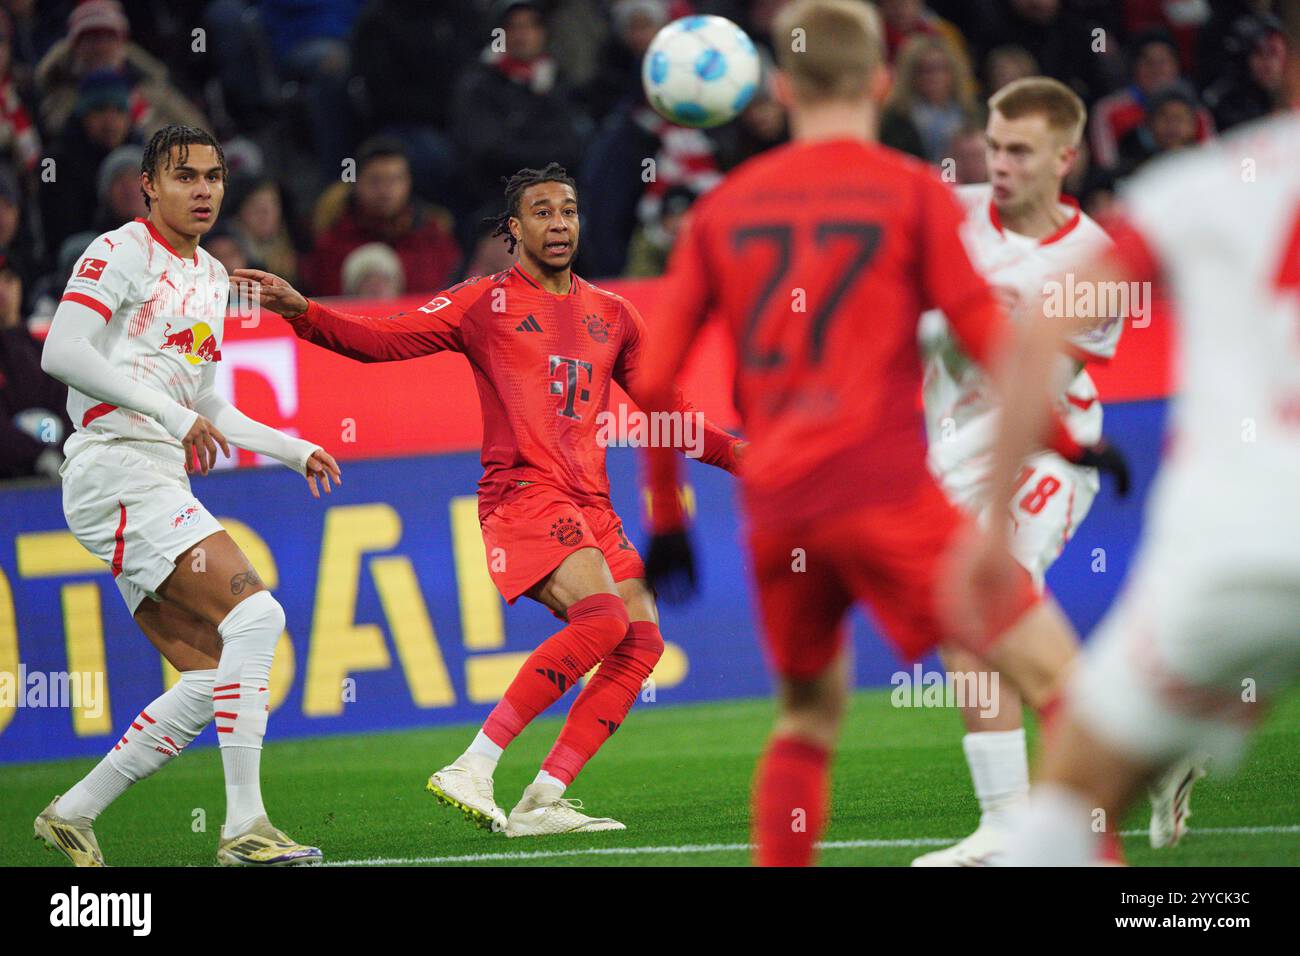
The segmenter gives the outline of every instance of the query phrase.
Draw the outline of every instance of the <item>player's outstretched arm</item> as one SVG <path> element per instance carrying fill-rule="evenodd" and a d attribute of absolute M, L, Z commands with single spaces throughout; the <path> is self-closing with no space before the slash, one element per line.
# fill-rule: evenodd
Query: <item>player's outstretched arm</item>
<path fill-rule="evenodd" d="M 42 352 L 41 367 L 50 376 L 96 400 L 140 413 L 154 419 L 173 437 L 182 444 L 185 453 L 186 469 L 205 474 L 215 465 L 218 446 L 228 456 L 229 452 L 225 437 L 213 423 L 194 410 L 186 408 L 165 394 L 119 374 L 93 346 L 91 339 L 105 327 L 101 314 L 79 302 L 64 300 L 56 311 Z"/>
<path fill-rule="evenodd" d="M 335 460 L 318 445 L 285 434 L 247 416 L 215 391 L 215 370 L 210 365 L 204 369 L 202 381 L 195 408 L 221 430 L 232 445 L 270 457 L 306 477 L 312 495 L 318 499 L 322 488 L 327 494 L 332 491 L 331 482 L 342 485 L 340 470 Z"/>
<path fill-rule="evenodd" d="M 306 298 L 282 278 L 260 270 L 239 269 L 230 274 L 232 286 L 242 296 L 251 297 L 256 306 L 286 318 L 299 338 L 362 362 L 396 361 L 427 355 L 446 350 L 459 350 L 459 320 L 462 311 L 444 293 L 414 312 L 379 318 L 344 313 Z"/>

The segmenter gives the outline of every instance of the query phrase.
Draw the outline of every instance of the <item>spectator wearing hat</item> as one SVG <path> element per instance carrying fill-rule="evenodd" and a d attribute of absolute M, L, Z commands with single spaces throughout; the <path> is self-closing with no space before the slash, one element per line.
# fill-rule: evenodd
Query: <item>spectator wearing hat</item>
<path fill-rule="evenodd" d="M 1228 47 L 1231 57 L 1228 72 L 1209 86 L 1204 93 L 1204 99 L 1221 131 L 1286 108 L 1286 66 L 1288 43 L 1282 22 L 1270 14 L 1255 14 L 1241 17 L 1234 22 Z"/>
<path fill-rule="evenodd" d="M 41 350 L 22 320 L 23 282 L 6 258 L 0 256 L 0 480 L 40 475 L 54 478 L 63 460 L 61 449 L 63 440 L 72 430 L 65 409 L 67 396 L 66 387 L 41 371 Z"/>
<path fill-rule="evenodd" d="M 348 296 L 370 299 L 384 299 L 398 297 L 405 291 L 405 273 L 400 259 L 395 251 L 385 244 L 376 242 L 363 245 L 352 251 L 343 262 L 342 271 L 343 293 Z"/>
<path fill-rule="evenodd" d="M 357 180 L 338 219 L 318 238 L 304 265 L 308 283 L 317 296 L 339 295 L 343 289 L 342 265 L 350 252 L 367 243 L 382 242 L 393 248 L 401 260 L 410 292 L 433 292 L 445 286 L 462 259 L 446 212 L 413 198 L 409 164 L 402 145 L 394 139 L 375 139 L 361 145 L 357 159 Z"/>
<path fill-rule="evenodd" d="M 582 158 L 584 139 L 590 131 L 590 123 L 576 107 L 572 93 L 559 76 L 558 66 L 547 51 L 548 33 L 540 4 L 531 0 L 498 0 L 492 7 L 491 27 L 501 29 L 504 43 L 488 42 L 478 63 L 463 74 L 454 94 L 452 135 L 466 170 L 466 183 L 476 207 L 492 199 L 499 199 L 501 177 L 508 177 L 524 167 L 541 167 L 552 161 L 575 169 Z"/>
<path fill-rule="evenodd" d="M 1137 34 L 1130 44 L 1131 82 L 1123 88 L 1099 100 L 1093 110 L 1091 118 L 1090 145 L 1094 162 L 1103 169 L 1116 169 L 1122 161 L 1120 141 L 1143 124 L 1151 99 L 1157 93 L 1183 81 L 1178 48 L 1172 36 L 1164 29 L 1154 28 Z M 1197 111 L 1197 140 L 1208 138 L 1214 131 L 1213 117 L 1202 106 Z"/>
<path fill-rule="evenodd" d="M 41 140 L 21 96 L 13 72 L 13 22 L 8 12 L 0 7 L 0 156 L 5 156 L 15 169 L 31 174 L 41 154 Z"/>
<path fill-rule="evenodd" d="M 148 214 L 140 184 L 143 148 L 134 144 L 127 144 L 117 148 L 105 158 L 98 171 L 96 185 L 99 207 L 92 230 L 98 233 L 107 232 L 139 217 L 146 217 Z"/>
<path fill-rule="evenodd" d="M 104 70 L 88 74 L 80 81 L 73 119 L 51 145 L 48 158 L 53 160 L 50 172 L 53 178 L 40 186 L 39 195 L 47 242 L 54 247 L 72 233 L 94 229 L 98 204 L 98 173 L 105 159 L 117 148 L 128 143 L 140 144 L 141 133 L 132 123 L 129 100 L 129 83 L 121 72 Z"/>
<path fill-rule="evenodd" d="M 126 80 L 132 119 L 147 135 L 168 124 L 180 124 L 205 128 L 212 128 L 201 111 L 170 83 L 164 64 L 129 40 L 129 22 L 118 0 L 87 0 L 74 8 L 68 17 L 68 33 L 48 51 L 36 68 L 35 80 L 40 102 L 39 108 L 40 124 L 49 136 L 59 134 L 73 117 L 83 92 L 82 82 L 86 76 L 102 71 L 117 73 Z"/>

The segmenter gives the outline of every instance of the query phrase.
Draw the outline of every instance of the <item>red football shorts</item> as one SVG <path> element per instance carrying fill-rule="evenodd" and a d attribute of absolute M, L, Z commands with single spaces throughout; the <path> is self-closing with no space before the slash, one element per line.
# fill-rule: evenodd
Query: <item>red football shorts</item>
<path fill-rule="evenodd" d="M 808 679 L 821 673 L 835 658 L 847 633 L 846 613 L 855 602 L 862 601 L 893 648 L 907 661 L 921 656 L 947 639 L 938 612 L 939 582 L 946 550 L 966 519 L 931 480 L 926 480 L 912 499 L 866 506 L 803 527 L 763 529 L 750 532 L 750 545 L 767 654 L 776 672 L 789 678 Z M 1041 600 L 1026 571 L 1012 621 Z"/>
<path fill-rule="evenodd" d="M 512 604 L 523 594 L 548 575 L 573 552 L 586 547 L 599 547 L 616 582 L 645 576 L 644 565 L 635 547 L 624 533 L 622 521 L 609 504 L 580 505 L 558 489 L 534 483 L 523 488 L 486 516 L 481 525 L 489 571 L 494 583 L 507 602 Z"/>

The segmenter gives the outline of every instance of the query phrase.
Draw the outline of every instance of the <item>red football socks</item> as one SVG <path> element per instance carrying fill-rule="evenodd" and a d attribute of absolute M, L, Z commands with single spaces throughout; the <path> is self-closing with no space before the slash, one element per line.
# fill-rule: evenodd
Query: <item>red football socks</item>
<path fill-rule="evenodd" d="M 558 699 L 586 673 L 615 649 L 628 634 L 629 620 L 624 604 L 618 596 L 610 594 L 595 594 L 574 603 L 567 609 L 568 625 L 546 640 L 529 656 L 484 725 L 483 731 L 494 743 L 504 748 L 519 734 L 528 723 Z"/>
<path fill-rule="evenodd" d="M 828 804 L 828 749 L 802 738 L 777 736 L 771 739 L 757 771 L 753 804 L 754 841 L 757 845 L 755 861 L 759 866 L 810 866 L 814 860 L 816 843 L 826 823 Z"/>
<path fill-rule="evenodd" d="M 634 704 L 644 682 L 650 675 L 663 653 L 664 643 L 657 625 L 648 621 L 636 621 L 631 623 L 626 637 L 605 659 L 574 702 L 562 731 L 542 766 L 542 770 L 569 784 L 602 745 L 619 727 Z"/>

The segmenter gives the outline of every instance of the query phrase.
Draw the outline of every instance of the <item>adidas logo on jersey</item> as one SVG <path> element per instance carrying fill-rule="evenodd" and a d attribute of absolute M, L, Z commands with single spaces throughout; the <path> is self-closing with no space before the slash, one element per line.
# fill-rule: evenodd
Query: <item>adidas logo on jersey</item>
<path fill-rule="evenodd" d="M 529 314 L 523 322 L 516 326 L 515 330 L 522 332 L 539 332 L 543 331 L 541 326 L 532 314 Z"/>

